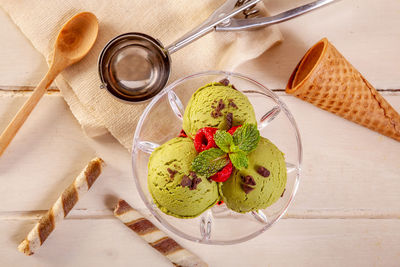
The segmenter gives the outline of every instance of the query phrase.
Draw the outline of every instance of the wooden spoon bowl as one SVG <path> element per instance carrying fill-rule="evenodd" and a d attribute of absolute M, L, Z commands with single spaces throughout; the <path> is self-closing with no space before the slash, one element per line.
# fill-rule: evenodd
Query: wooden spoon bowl
<path fill-rule="evenodd" d="M 54 59 L 61 57 L 63 60 L 68 61 L 69 64 L 72 64 L 82 59 L 86 55 L 93 45 L 97 37 L 98 31 L 98 24 L 97 19 L 92 13 L 88 12 L 84 12 L 78 14 L 73 17 L 64 25 L 57 38 L 55 45 L 54 55 Z"/>

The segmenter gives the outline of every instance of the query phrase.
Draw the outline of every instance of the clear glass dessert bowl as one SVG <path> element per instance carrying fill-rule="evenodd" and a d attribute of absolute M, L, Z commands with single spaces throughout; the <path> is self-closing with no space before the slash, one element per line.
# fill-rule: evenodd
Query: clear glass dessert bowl
<path fill-rule="evenodd" d="M 145 109 L 138 123 L 133 141 L 132 156 L 133 173 L 135 182 L 140 195 L 146 206 L 155 217 L 164 227 L 183 238 L 197 242 L 209 244 L 232 244 L 246 241 L 260 234 L 269 228 L 284 215 L 295 195 L 299 184 L 302 156 L 302 147 L 299 132 L 293 117 L 287 107 L 276 94 L 258 82 L 241 74 L 221 71 L 209 71 L 191 75 L 173 82 L 152 100 Z M 165 214 L 156 206 L 148 189 L 147 174 L 147 166 L 150 155 L 156 147 L 179 135 L 182 128 L 182 121 L 185 108 L 192 94 L 199 88 L 211 82 L 216 82 L 226 79 L 238 90 L 247 96 L 254 108 L 260 134 L 273 142 L 285 155 L 287 170 L 287 180 L 286 189 L 280 199 L 268 208 L 243 214 L 232 211 L 223 204 L 214 206 L 193 219 L 181 219 Z"/>

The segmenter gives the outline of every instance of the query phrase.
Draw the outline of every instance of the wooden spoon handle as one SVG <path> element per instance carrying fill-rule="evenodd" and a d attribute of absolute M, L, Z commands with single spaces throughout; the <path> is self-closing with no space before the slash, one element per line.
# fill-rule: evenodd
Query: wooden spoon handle
<path fill-rule="evenodd" d="M 50 69 L 45 76 L 34 90 L 32 94 L 15 116 L 1 135 L 0 138 L 0 157 L 8 146 L 18 131 L 32 111 L 44 94 L 59 72 L 54 69 L 55 68 L 50 68 Z"/>

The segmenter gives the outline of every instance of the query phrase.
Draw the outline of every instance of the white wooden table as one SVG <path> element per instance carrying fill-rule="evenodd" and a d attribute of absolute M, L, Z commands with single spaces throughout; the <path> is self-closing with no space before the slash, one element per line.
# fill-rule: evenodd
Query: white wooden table
<path fill-rule="evenodd" d="M 212 266 L 400 266 L 400 143 L 337 117 L 283 93 L 283 89 L 290 73 L 300 58 L 311 45 L 325 36 L 353 63 L 399 112 L 400 109 L 400 0 L 344 0 L 330 7 L 280 25 L 286 41 L 258 58 L 241 66 L 239 71 L 250 75 L 276 90 L 292 111 L 299 126 L 304 146 L 304 161 L 302 179 L 296 199 L 283 219 L 269 231 L 246 243 L 229 246 L 211 246 L 198 244 L 175 237 L 180 243 L 198 254 Z M 148 214 L 137 194 L 131 173 L 130 156 L 111 136 L 87 139 L 57 89 L 52 90 L 46 94 L 0 160 L 0 266 L 169 266 L 168 262 L 114 218 L 111 211 L 116 196 L 124 198 L 140 210 Z M 0 129 L 4 128 L 29 95 L 30 91 L 47 69 L 44 59 L 31 45 L 4 13 L 0 9 Z M 36 255 L 28 257 L 17 251 L 16 247 L 38 219 L 95 153 L 104 158 L 108 165 L 102 176 L 71 213 L 67 220 L 56 229 Z M 306 1 L 272 0 L 267 5 L 271 11 L 276 11 Z"/>

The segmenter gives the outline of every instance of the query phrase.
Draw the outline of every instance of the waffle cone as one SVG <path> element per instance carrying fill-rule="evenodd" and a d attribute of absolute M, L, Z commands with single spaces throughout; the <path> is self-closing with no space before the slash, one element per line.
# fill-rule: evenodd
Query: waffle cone
<path fill-rule="evenodd" d="M 286 90 L 287 93 L 313 104 L 318 107 L 392 138 L 400 142 L 400 115 L 393 108 L 376 90 L 337 50 L 325 37 L 312 47 L 301 60 L 290 77 Z"/>

